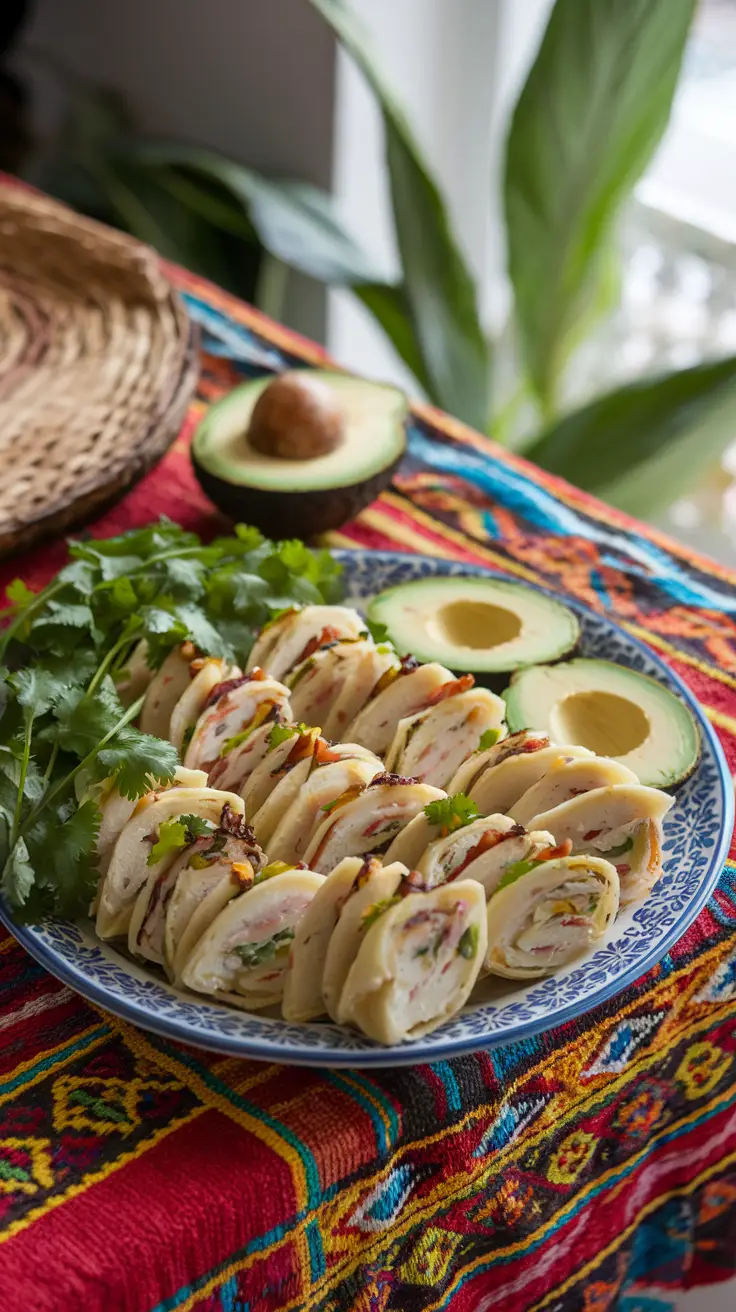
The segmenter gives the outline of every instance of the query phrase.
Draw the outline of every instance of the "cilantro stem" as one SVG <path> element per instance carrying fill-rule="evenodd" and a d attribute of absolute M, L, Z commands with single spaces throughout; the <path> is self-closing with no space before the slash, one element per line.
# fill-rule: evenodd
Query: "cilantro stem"
<path fill-rule="evenodd" d="M 19 837 L 23 835 L 45 807 L 60 793 L 64 791 L 74 780 L 78 774 L 92 763 L 97 755 L 115 735 L 119 730 L 136 717 L 142 707 L 145 695 L 141 695 L 125 712 L 116 723 L 92 750 L 62 779 L 45 795 L 39 804 L 35 807 L 19 830 Z"/>
<path fill-rule="evenodd" d="M 133 635 L 125 634 L 110 648 L 101 662 L 87 687 L 86 693 L 87 697 L 93 692 L 102 680 L 121 651 L 138 641 L 142 632 L 138 630 Z"/>
<path fill-rule="evenodd" d="M 30 757 L 31 736 L 34 717 L 33 712 L 29 711 L 25 718 L 23 753 L 21 759 L 18 788 L 10 837 L 9 847 L 11 852 L 14 848 L 19 834 L 26 779 Z"/>

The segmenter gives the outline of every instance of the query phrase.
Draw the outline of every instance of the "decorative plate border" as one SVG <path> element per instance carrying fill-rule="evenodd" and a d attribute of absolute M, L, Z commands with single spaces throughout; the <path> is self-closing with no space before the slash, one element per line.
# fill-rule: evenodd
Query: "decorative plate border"
<path fill-rule="evenodd" d="M 94 1004 L 122 1018 L 169 1039 L 241 1057 L 315 1066 L 384 1067 L 438 1060 L 524 1038 L 577 1017 L 616 994 L 655 965 L 693 922 L 715 888 L 728 852 L 734 817 L 734 798 L 730 774 L 715 732 L 689 690 L 658 656 L 611 621 L 566 598 L 580 619 L 584 654 L 609 658 L 661 680 L 694 711 L 702 737 L 702 756 L 697 770 L 678 792 L 676 803 L 666 822 L 664 873 L 646 904 L 621 916 L 603 944 L 573 967 L 550 978 L 514 989 L 510 996 L 475 1005 L 420 1041 L 388 1050 L 347 1029 L 330 1023 L 296 1025 L 262 1014 L 249 1015 L 180 993 L 107 945 L 98 943 L 89 925 L 53 920 L 34 927 L 16 926 L 7 907 L 0 902 L 0 919 L 39 963 Z M 357 603 L 384 588 L 413 579 L 435 575 L 508 577 L 499 572 L 462 563 L 397 553 L 337 550 L 333 553 L 343 563 L 349 598 Z"/>

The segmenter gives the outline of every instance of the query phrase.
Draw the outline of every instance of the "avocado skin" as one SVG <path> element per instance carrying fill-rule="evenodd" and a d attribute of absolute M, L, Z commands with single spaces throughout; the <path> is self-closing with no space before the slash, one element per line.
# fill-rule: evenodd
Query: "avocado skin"
<path fill-rule="evenodd" d="M 191 458 L 195 474 L 204 492 L 224 514 L 233 520 L 253 524 L 269 537 L 279 539 L 296 537 L 307 538 L 339 527 L 355 517 L 389 485 L 403 458 L 404 451 L 389 465 L 368 479 L 346 487 L 300 491 L 267 490 L 229 483 L 208 471 L 198 460 L 192 449 Z"/>

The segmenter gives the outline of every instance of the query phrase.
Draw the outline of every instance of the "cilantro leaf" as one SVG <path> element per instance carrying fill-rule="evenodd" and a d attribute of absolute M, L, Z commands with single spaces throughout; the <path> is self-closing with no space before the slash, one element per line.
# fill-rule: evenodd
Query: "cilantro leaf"
<path fill-rule="evenodd" d="M 388 626 L 381 622 L 369 619 L 366 619 L 366 628 L 374 642 L 378 645 L 388 643 L 390 639 Z"/>
<path fill-rule="evenodd" d="M 13 677 L 13 683 L 15 687 L 19 704 L 23 707 L 33 711 L 34 717 L 39 717 L 47 712 L 68 690 L 67 680 L 44 669 L 31 667 L 18 671 Z"/>
<path fill-rule="evenodd" d="M 147 860 L 148 866 L 154 866 L 162 859 L 173 854 L 194 842 L 197 838 L 210 836 L 216 832 L 216 826 L 210 822 L 194 815 L 189 814 L 162 823 L 158 831 L 157 839 L 152 848 Z"/>
<path fill-rule="evenodd" d="M 12 906 L 17 908 L 25 905 L 28 900 L 36 879 L 35 871 L 31 863 L 27 845 L 22 837 L 16 843 L 5 864 L 1 882 L 2 892 Z"/>
<path fill-rule="evenodd" d="M 276 723 L 271 730 L 268 739 L 268 747 L 269 751 L 273 750 L 285 741 L 299 733 L 299 727 L 293 724 L 282 724 Z"/>
<path fill-rule="evenodd" d="M 128 725 L 119 730 L 109 745 L 98 753 L 98 760 L 108 774 L 114 778 L 117 789 L 124 796 L 132 800 L 142 796 L 157 785 L 170 782 L 173 778 L 178 765 L 178 753 L 172 744 L 142 732 Z"/>
<path fill-rule="evenodd" d="M 438 799 L 428 804 L 424 809 L 424 814 L 431 824 L 440 828 L 444 836 L 452 833 L 475 820 L 480 814 L 477 804 L 463 793 L 458 793 L 446 798 Z"/>
<path fill-rule="evenodd" d="M 498 742 L 501 735 L 501 730 L 497 728 L 486 730 L 481 736 L 476 751 L 480 752 L 488 750 Z"/>
<path fill-rule="evenodd" d="M 6 599 L 20 610 L 25 608 L 36 599 L 37 594 L 32 591 L 20 577 L 12 580 L 6 589 Z"/>

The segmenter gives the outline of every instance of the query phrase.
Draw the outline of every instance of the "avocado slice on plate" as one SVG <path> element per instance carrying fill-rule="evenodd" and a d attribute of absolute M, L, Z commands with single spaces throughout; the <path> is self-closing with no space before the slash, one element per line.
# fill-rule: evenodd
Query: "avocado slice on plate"
<path fill-rule="evenodd" d="M 683 701 L 654 679 L 617 664 L 603 660 L 581 658 L 554 665 L 542 665 L 516 673 L 504 695 L 510 734 L 528 726 L 548 733 L 554 742 L 585 747 L 597 754 L 613 758 L 632 769 L 642 784 L 665 788 L 686 779 L 696 767 L 700 753 L 700 733 L 693 714 Z"/>
<path fill-rule="evenodd" d="M 436 576 L 402 584 L 378 594 L 367 607 L 370 620 L 385 625 L 392 642 L 402 654 L 411 652 L 421 660 L 440 662 L 455 671 L 489 674 L 506 673 L 531 664 L 555 660 L 572 652 L 579 639 L 579 624 L 575 614 L 560 602 L 522 584 L 480 576 Z"/>
<path fill-rule="evenodd" d="M 337 372 L 302 369 L 241 384 L 211 408 L 198 427 L 192 443 L 192 462 L 203 491 L 230 517 L 254 524 L 271 537 L 306 537 L 338 526 L 354 516 L 387 486 L 406 449 L 405 421 L 409 410 L 406 398 L 399 389 Z"/>

